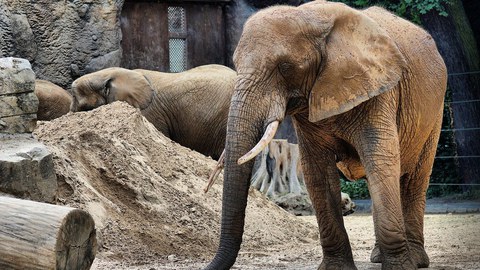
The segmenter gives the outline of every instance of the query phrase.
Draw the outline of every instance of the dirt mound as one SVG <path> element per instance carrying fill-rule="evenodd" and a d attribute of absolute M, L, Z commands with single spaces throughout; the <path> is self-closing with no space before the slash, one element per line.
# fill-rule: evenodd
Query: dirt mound
<path fill-rule="evenodd" d="M 211 258 L 218 244 L 219 224 L 221 209 L 221 180 L 207 194 L 203 193 L 210 171 L 215 165 L 215 161 L 189 149 L 176 144 L 159 132 L 134 108 L 123 102 L 116 102 L 88 112 L 71 113 L 49 122 L 40 122 L 34 134 L 54 154 L 54 162 L 60 188 L 57 203 L 85 209 L 93 215 L 99 233 L 100 255 L 104 258 L 121 261 L 129 265 L 172 260 L 172 256 L 179 258 Z M 317 240 L 317 231 L 314 226 L 297 219 L 269 201 L 255 190 L 251 190 L 247 212 L 246 229 L 242 251 L 249 252 L 259 248 L 273 250 L 310 243 Z"/>

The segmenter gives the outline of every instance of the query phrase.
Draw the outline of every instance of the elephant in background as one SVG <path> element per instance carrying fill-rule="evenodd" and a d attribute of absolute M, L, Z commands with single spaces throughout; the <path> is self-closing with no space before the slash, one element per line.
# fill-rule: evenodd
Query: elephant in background
<path fill-rule="evenodd" d="M 171 139 L 182 145 L 215 159 L 219 158 L 224 148 L 228 111 L 233 91 L 236 72 L 227 67 L 219 65 L 205 65 L 179 73 L 168 73 L 139 69 L 131 70 L 117 67 L 109 68 L 88 74 L 79 78 L 72 83 L 73 102 L 71 107 L 71 111 L 80 111 L 89 110 L 116 101 L 124 101 L 139 109 L 144 117 L 152 123 L 158 130 Z"/>
<path fill-rule="evenodd" d="M 37 79 L 35 82 L 35 88 L 34 92 L 37 97 L 39 101 L 38 109 L 37 114 L 37 120 L 45 121 L 52 120 L 66 114 L 70 111 L 70 107 L 73 99 L 70 93 L 59 86 L 51 82 L 45 80 L 41 80 Z"/>
<path fill-rule="evenodd" d="M 429 259 L 424 248 L 423 221 L 427 189 L 440 132 L 447 75 L 445 65 L 431 36 L 421 28 L 378 7 L 374 7 L 359 11 L 340 3 L 321 1 L 313 1 L 298 7 L 274 6 L 258 12 L 248 19 L 234 54 L 234 62 L 238 74 L 228 116 L 227 129 L 220 243 L 214 258 L 206 268 L 210 270 L 229 269 L 234 263 L 241 246 L 249 185 L 253 164 L 252 160 L 272 139 L 280 122 L 288 115 L 292 116 L 298 139 L 306 186 L 315 209 L 319 228 L 323 257 L 319 269 L 356 269 L 340 206 L 340 186 L 337 165 L 348 177 L 355 178 L 366 176 L 372 202 L 375 233 L 378 245 L 372 253 L 372 261 L 382 263 L 382 269 L 412 269 L 429 266 Z"/>

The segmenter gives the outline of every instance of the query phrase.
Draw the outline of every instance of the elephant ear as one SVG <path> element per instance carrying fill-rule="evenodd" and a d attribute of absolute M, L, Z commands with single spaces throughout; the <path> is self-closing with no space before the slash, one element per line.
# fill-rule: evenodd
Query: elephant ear
<path fill-rule="evenodd" d="M 309 102 L 309 121 L 314 122 L 348 111 L 363 102 L 395 87 L 400 79 L 405 65 L 405 60 L 394 42 L 389 36 L 375 21 L 358 11 L 338 3 L 312 5 L 312 10 L 317 19 L 323 17 L 322 26 L 325 18 L 331 17 L 332 25 L 324 40 L 323 67 L 310 93 Z M 325 36 L 324 32 L 316 36 Z"/>
<path fill-rule="evenodd" d="M 108 99 L 108 103 L 112 102 L 116 100 L 124 101 L 137 108 L 144 109 L 149 106 L 152 100 L 154 95 L 154 91 L 148 79 L 141 73 L 134 70 L 130 70 L 122 69 L 119 73 L 112 78 L 107 84 L 109 84 L 108 88 L 111 89 L 109 95 Z"/>

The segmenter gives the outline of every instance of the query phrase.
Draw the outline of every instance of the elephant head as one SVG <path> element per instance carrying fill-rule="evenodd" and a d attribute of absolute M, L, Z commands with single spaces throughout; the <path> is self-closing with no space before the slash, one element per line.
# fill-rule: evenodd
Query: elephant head
<path fill-rule="evenodd" d="M 298 7 L 277 6 L 260 11 L 248 19 L 234 54 L 234 62 L 238 74 L 230 107 L 227 129 L 221 236 L 219 249 L 207 269 L 229 269 L 235 261 L 241 245 L 249 184 L 253 163 L 251 159 L 263 149 L 274 135 L 279 122 L 283 120 L 286 114 L 303 114 L 308 121 L 315 122 L 346 112 L 358 105 L 393 88 L 398 84 L 405 66 L 405 61 L 395 43 L 379 25 L 361 12 L 339 3 L 312 2 Z"/>
<path fill-rule="evenodd" d="M 341 193 L 342 209 L 342 214 L 345 216 L 349 215 L 355 212 L 356 205 L 355 202 L 353 202 L 348 194 L 343 192 Z"/>
<path fill-rule="evenodd" d="M 71 111 L 81 111 L 93 109 L 105 104 L 111 103 L 115 101 L 124 101 L 137 108 L 143 109 L 151 103 L 154 95 L 154 91 L 148 79 L 142 74 L 133 70 L 124 69 L 124 68 L 113 67 L 109 68 L 85 75 L 79 78 L 72 83 L 73 101 L 71 107 Z"/>

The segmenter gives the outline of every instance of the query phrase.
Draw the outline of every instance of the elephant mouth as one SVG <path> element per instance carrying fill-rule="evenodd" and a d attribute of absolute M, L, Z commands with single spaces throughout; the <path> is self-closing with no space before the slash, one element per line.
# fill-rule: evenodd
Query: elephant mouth
<path fill-rule="evenodd" d="M 349 210 L 345 212 L 343 212 L 343 216 L 347 216 L 354 213 L 356 211 L 352 209 Z"/>
<path fill-rule="evenodd" d="M 350 206 L 348 210 L 344 211 L 345 208 L 348 208 L 344 206 L 342 210 L 343 217 L 344 216 L 346 216 L 354 213 L 356 209 L 356 204 L 354 202 L 350 201 Z"/>
<path fill-rule="evenodd" d="M 91 103 L 77 103 L 75 110 L 76 111 L 89 111 L 99 107 L 103 105 L 107 104 L 107 103 L 106 99 L 102 97 L 103 98 L 98 98 L 93 104 Z"/>
<path fill-rule="evenodd" d="M 287 107 L 286 114 L 291 115 L 292 115 L 306 111 L 308 111 L 308 101 L 306 98 L 300 97 L 290 98 L 287 104 Z"/>

